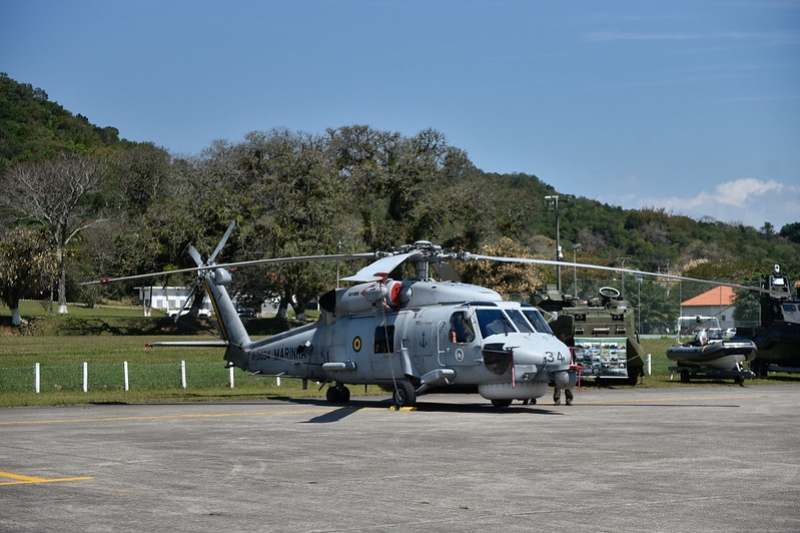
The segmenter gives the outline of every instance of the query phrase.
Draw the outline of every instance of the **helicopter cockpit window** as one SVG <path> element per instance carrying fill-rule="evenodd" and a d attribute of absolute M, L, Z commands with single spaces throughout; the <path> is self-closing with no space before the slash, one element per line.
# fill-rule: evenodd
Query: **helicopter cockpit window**
<path fill-rule="evenodd" d="M 478 320 L 481 333 L 484 338 L 492 335 L 503 334 L 516 331 L 514 327 L 508 319 L 500 309 L 480 309 L 475 312 Z"/>
<path fill-rule="evenodd" d="M 506 310 L 507 314 L 511 319 L 518 330 L 523 333 L 533 333 L 535 330 L 522 314 L 519 310 Z"/>
<path fill-rule="evenodd" d="M 374 338 L 374 353 L 392 353 L 394 350 L 394 325 L 388 326 L 380 326 L 376 328 Z"/>
<path fill-rule="evenodd" d="M 530 307 L 521 309 L 523 313 L 537 331 L 541 333 L 546 333 L 553 334 L 552 330 L 544 318 L 538 310 L 532 307 Z"/>
<path fill-rule="evenodd" d="M 466 311 L 460 311 L 452 314 L 450 320 L 451 342 L 456 343 L 467 343 L 472 342 L 475 338 L 474 329 Z"/>

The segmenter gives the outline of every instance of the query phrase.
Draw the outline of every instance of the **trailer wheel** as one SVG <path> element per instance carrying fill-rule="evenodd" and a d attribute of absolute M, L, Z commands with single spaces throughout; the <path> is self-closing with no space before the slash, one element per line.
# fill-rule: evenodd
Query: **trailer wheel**
<path fill-rule="evenodd" d="M 690 381 L 690 374 L 688 369 L 682 369 L 681 371 L 680 378 L 682 383 L 689 383 Z"/>

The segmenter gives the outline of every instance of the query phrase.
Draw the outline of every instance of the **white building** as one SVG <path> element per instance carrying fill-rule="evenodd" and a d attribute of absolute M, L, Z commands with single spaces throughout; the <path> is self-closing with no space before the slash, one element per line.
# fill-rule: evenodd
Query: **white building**
<path fill-rule="evenodd" d="M 724 286 L 719 286 L 688 300 L 682 302 L 680 312 L 681 316 L 715 316 L 719 319 L 720 326 L 724 329 L 735 327 L 733 314 L 735 309 L 735 302 L 736 296 L 734 292 L 730 287 Z"/>
<path fill-rule="evenodd" d="M 139 302 L 145 310 L 146 315 L 149 315 L 149 309 L 157 309 L 169 314 L 171 310 L 175 314 L 183 305 L 189 295 L 191 288 L 182 286 L 149 286 L 147 287 L 135 287 L 139 295 Z M 210 315 L 212 309 L 211 302 L 208 296 L 204 294 L 201 310 Z"/>

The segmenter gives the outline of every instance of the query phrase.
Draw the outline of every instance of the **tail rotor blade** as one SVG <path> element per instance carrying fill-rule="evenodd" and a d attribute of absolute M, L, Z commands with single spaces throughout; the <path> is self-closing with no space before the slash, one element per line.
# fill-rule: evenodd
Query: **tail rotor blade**
<path fill-rule="evenodd" d="M 195 247 L 190 245 L 188 251 L 189 254 L 193 259 L 196 263 L 198 267 L 203 266 L 203 263 L 202 258 L 200 254 Z"/>
<path fill-rule="evenodd" d="M 207 264 L 212 264 L 218 254 L 222 249 L 226 243 L 236 224 L 234 220 L 229 226 L 227 230 L 214 251 L 208 260 Z"/>
<path fill-rule="evenodd" d="M 195 281 L 191 290 L 188 295 L 183 304 L 176 315 L 175 314 L 174 322 L 177 323 L 180 317 L 183 313 L 190 300 L 194 294 L 201 280 L 199 276 Z"/>

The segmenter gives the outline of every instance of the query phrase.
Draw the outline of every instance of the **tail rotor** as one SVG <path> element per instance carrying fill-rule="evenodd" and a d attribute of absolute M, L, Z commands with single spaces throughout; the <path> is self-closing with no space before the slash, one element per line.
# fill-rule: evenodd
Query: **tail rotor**
<path fill-rule="evenodd" d="M 207 267 L 213 265 L 217 256 L 224 247 L 234 228 L 236 223 L 232 221 L 228 228 L 220 241 L 208 260 L 204 262 L 201 255 L 195 247 L 190 245 L 188 249 L 189 254 L 195 262 L 197 267 L 201 268 L 189 293 L 179 311 L 175 316 L 174 320 L 176 323 L 195 293 L 203 278 L 209 276 L 209 271 L 212 277 L 216 275 L 218 271 L 214 270 L 202 269 L 202 267 Z"/>

